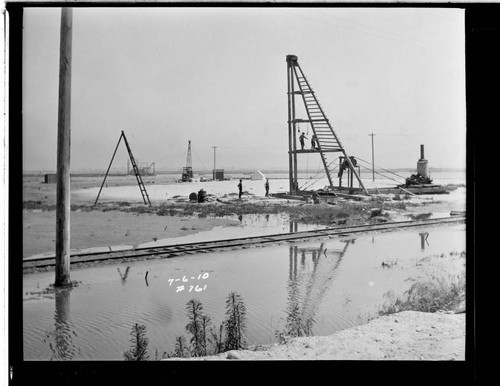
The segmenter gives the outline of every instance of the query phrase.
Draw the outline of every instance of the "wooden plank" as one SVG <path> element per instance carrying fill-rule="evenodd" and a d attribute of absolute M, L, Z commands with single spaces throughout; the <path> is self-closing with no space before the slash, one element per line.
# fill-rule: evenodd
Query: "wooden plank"
<path fill-rule="evenodd" d="M 326 149 L 322 148 L 321 150 L 318 149 L 314 150 L 308 149 L 291 151 L 291 153 L 289 150 L 289 154 L 299 153 L 303 154 L 304 153 L 317 153 L 324 152 L 322 153 L 331 152 L 339 152 L 342 150 L 338 149 Z"/>
<path fill-rule="evenodd" d="M 405 192 L 414 196 L 415 196 L 417 195 L 401 187 L 399 187 L 399 189 Z"/>

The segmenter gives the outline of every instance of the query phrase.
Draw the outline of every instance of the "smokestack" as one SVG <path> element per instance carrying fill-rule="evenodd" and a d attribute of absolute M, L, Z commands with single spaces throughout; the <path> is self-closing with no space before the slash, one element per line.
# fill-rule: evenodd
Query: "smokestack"
<path fill-rule="evenodd" d="M 417 173 L 426 178 L 429 176 L 428 167 L 428 161 L 424 159 L 424 144 L 420 145 L 420 158 L 417 163 Z"/>

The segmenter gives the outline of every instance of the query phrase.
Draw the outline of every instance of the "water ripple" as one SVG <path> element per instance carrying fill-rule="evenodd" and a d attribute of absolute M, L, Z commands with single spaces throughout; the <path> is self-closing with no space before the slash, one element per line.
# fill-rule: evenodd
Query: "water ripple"
<path fill-rule="evenodd" d="M 463 249 L 464 226 L 429 229 L 428 243 L 422 251 L 418 231 L 403 231 L 363 237 L 353 240 L 331 240 L 286 244 L 276 246 L 224 252 L 213 252 L 197 256 L 160 262 L 140 262 L 131 264 L 124 281 L 124 267 L 117 276 L 116 267 L 106 267 L 74 271 L 76 277 L 87 285 L 74 288 L 69 296 L 56 296 L 52 299 L 35 299 L 23 302 L 23 339 L 25 360 L 41 360 L 59 359 L 122 360 L 124 351 L 130 347 L 131 329 L 136 322 L 146 325 L 151 350 L 172 351 L 175 336 L 183 335 L 188 338 L 185 328 L 187 323 L 186 302 L 195 296 L 202 302 L 205 314 L 209 315 L 215 328 L 225 319 L 225 302 L 229 292 L 237 291 L 242 297 L 247 309 L 247 344 L 265 344 L 275 340 L 274 331 L 283 329 L 288 321 L 291 325 L 313 319 L 311 327 L 313 335 L 328 335 L 338 330 L 365 322 L 370 316 L 374 316 L 385 300 L 384 293 L 392 289 L 399 295 L 412 284 L 407 279 L 416 277 L 434 268 L 421 259 Z M 166 280 L 190 272 L 210 271 L 207 290 L 198 293 L 176 292 Z M 463 268 L 463 260 L 453 256 L 449 259 L 439 258 L 448 272 Z M 24 293 L 33 291 L 35 286 L 45 281 L 34 273 L 25 283 Z M 398 266 L 391 269 L 382 269 L 379 262 L 399 257 Z M 146 269 L 150 271 L 149 287 L 143 282 Z M 422 264 L 416 265 L 412 259 L 421 260 Z"/>

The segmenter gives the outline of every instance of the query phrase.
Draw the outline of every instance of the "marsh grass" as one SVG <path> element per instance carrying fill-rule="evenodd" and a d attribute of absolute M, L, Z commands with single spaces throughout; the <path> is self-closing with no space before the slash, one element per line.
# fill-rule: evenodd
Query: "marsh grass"
<path fill-rule="evenodd" d="M 409 217 L 414 220 L 424 220 L 430 218 L 432 215 L 432 213 L 428 213 L 429 212 L 425 213 L 420 213 L 410 214 Z"/>
<path fill-rule="evenodd" d="M 213 352 L 214 354 L 218 354 L 224 352 L 224 341 L 223 339 L 224 325 L 225 324 L 221 323 L 218 330 L 213 327 L 211 327 L 209 331 L 210 335 L 209 334 L 208 340 L 211 344 L 213 348 Z"/>
<path fill-rule="evenodd" d="M 402 201 L 388 201 L 373 196 L 370 200 L 357 201 L 339 200 L 335 205 L 317 204 L 309 204 L 299 201 L 289 204 L 280 202 L 274 203 L 240 203 L 228 202 L 224 203 L 216 202 L 197 203 L 183 202 L 171 202 L 153 206 L 137 205 L 124 201 L 101 204 L 95 207 L 91 205 L 72 205 L 72 211 L 90 211 L 94 210 L 107 211 L 120 211 L 138 214 L 155 214 L 159 216 L 172 216 L 205 218 L 210 216 L 215 217 L 227 217 L 236 215 L 257 214 L 288 214 L 291 220 L 297 222 L 322 225 L 329 225 L 339 223 L 353 223 L 366 221 L 370 219 L 369 210 L 376 207 L 385 210 L 405 210 L 407 203 Z M 44 204 L 40 201 L 23 201 L 23 209 L 31 210 L 38 209 L 45 211 L 55 211 L 55 205 Z"/>
<path fill-rule="evenodd" d="M 275 336 L 279 344 L 282 344 L 287 342 L 293 338 L 305 336 L 312 336 L 313 334 L 312 327 L 315 321 L 314 318 L 303 318 L 299 309 L 298 304 L 294 304 L 289 310 L 287 314 L 286 322 L 284 326 L 281 330 L 275 330 Z"/>
<path fill-rule="evenodd" d="M 403 297 L 396 297 L 392 291 L 390 291 L 384 295 L 388 299 L 378 313 L 381 316 L 408 310 L 425 312 L 448 311 L 454 311 L 457 307 L 465 298 L 465 274 L 443 277 L 432 277 L 428 280 L 422 282 L 420 281 L 415 282 L 403 295 Z"/>
<path fill-rule="evenodd" d="M 41 201 L 27 200 L 23 202 L 22 208 L 25 210 L 31 210 L 52 211 L 56 211 L 56 204 L 48 204 Z M 70 204 L 71 211 L 91 211 L 94 209 L 88 205 Z"/>
<path fill-rule="evenodd" d="M 238 350 L 244 348 L 246 344 L 245 338 L 246 322 L 246 308 L 241 296 L 235 292 L 231 292 L 228 296 L 226 302 L 226 314 L 227 318 L 224 323 L 225 333 L 224 347 L 226 351 L 233 350 Z"/>
<path fill-rule="evenodd" d="M 355 222 L 365 221 L 370 219 L 370 215 L 369 210 L 376 207 L 385 210 L 392 209 L 401 210 L 405 210 L 405 204 L 397 202 L 389 202 L 378 199 L 372 200 L 360 203 L 344 202 L 338 205 L 325 205 L 303 204 L 288 205 L 283 203 L 268 205 L 251 203 L 245 204 L 226 204 L 222 205 L 215 203 L 207 203 L 202 205 L 190 204 L 173 204 L 163 205 L 157 208 L 156 214 L 161 215 L 196 216 L 199 218 L 214 217 L 228 217 L 237 215 L 258 214 L 288 214 L 291 221 L 309 224 L 330 225 L 338 223 Z M 131 211 L 151 211 L 154 209 L 134 207 L 128 209 Z"/>
<path fill-rule="evenodd" d="M 201 302 L 193 298 L 192 300 L 188 301 L 186 305 L 187 314 L 190 321 L 185 328 L 191 335 L 190 342 L 192 346 L 191 352 L 192 356 L 203 356 L 207 355 L 207 335 L 208 329 L 211 323 L 210 318 L 204 314 Z"/>
<path fill-rule="evenodd" d="M 184 329 L 190 334 L 189 343 L 185 336 L 176 336 L 174 351 L 169 353 L 164 353 L 160 359 L 169 358 L 180 358 L 199 357 L 209 355 L 215 355 L 226 351 L 242 349 L 246 347 L 245 334 L 246 336 L 246 308 L 241 295 L 235 292 L 228 293 L 226 304 L 226 318 L 217 328 L 212 325 L 211 318 L 204 313 L 202 303 L 196 299 L 192 299 L 186 303 L 186 309 L 189 322 Z"/>
<path fill-rule="evenodd" d="M 146 328 L 144 325 L 140 325 L 137 323 L 132 327 L 131 336 L 132 336 L 130 340 L 132 344 L 130 349 L 123 354 L 126 361 L 146 361 L 149 357 L 147 353 L 149 340 L 146 336 Z"/>
<path fill-rule="evenodd" d="M 188 344 L 185 337 L 183 336 L 177 336 L 175 340 L 175 346 L 173 354 L 169 355 L 166 356 L 169 357 L 178 357 L 182 358 L 190 356 L 190 352 Z"/>

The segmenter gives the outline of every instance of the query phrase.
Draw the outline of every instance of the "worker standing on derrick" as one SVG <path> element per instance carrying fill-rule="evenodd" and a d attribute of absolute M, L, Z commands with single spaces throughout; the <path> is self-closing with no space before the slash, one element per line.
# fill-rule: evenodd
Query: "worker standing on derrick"
<path fill-rule="evenodd" d="M 311 138 L 311 148 L 312 150 L 316 150 L 316 148 L 317 138 L 315 134 L 313 134 Z"/>
<path fill-rule="evenodd" d="M 265 197 L 267 197 L 269 196 L 269 183 L 268 178 L 266 178 L 265 187 L 265 192 L 266 190 Z"/>
<path fill-rule="evenodd" d="M 305 139 L 307 139 L 307 137 L 306 137 L 304 132 L 302 132 L 299 138 L 301 146 L 301 150 L 304 150 L 305 143 Z"/>

